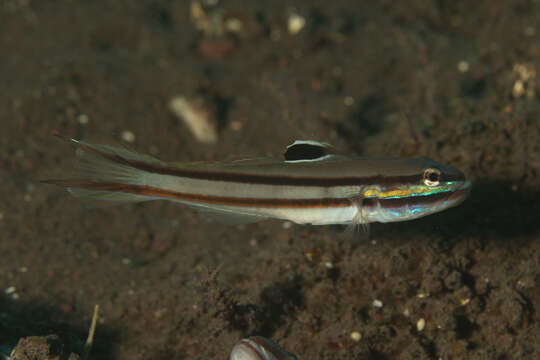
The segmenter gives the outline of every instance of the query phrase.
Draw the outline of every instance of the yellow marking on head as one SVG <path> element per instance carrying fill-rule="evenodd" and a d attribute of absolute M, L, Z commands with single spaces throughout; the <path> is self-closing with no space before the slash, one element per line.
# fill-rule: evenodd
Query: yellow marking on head
<path fill-rule="evenodd" d="M 375 189 L 369 189 L 363 192 L 363 197 L 375 197 L 381 199 L 395 197 L 404 197 L 412 195 L 413 193 L 416 194 L 428 192 L 432 190 L 432 189 L 425 187 L 420 186 L 418 187 L 412 187 L 408 189 L 399 189 L 387 191 L 382 191 Z"/>
<path fill-rule="evenodd" d="M 394 197 L 401 197 L 410 195 L 412 191 L 410 189 L 406 189 L 400 190 L 401 189 L 383 192 L 375 189 L 367 189 L 363 194 L 364 197 L 375 197 L 379 198 Z"/>

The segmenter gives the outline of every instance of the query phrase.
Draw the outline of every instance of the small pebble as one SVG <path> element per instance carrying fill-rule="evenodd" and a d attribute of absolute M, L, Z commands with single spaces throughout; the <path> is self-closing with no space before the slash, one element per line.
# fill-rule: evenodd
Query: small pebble
<path fill-rule="evenodd" d="M 230 126 L 230 128 L 234 131 L 240 131 L 243 127 L 243 123 L 240 121 L 234 120 L 236 121 L 231 121 Z"/>
<path fill-rule="evenodd" d="M 167 310 L 166 308 L 162 308 L 160 309 L 159 309 L 155 311 L 154 312 L 154 317 L 158 319 L 162 317 L 162 316 L 166 314 Z"/>
<path fill-rule="evenodd" d="M 534 27 L 530 26 L 529 26 L 524 29 L 524 34 L 527 36 L 534 36 L 536 32 Z"/>
<path fill-rule="evenodd" d="M 238 33 L 242 32 L 243 28 L 243 24 L 242 21 L 236 18 L 231 18 L 226 20 L 225 25 L 225 29 L 230 32 L 233 33 Z"/>
<path fill-rule="evenodd" d="M 9 295 L 15 293 L 16 289 L 15 286 L 11 286 L 7 288 L 4 291 L 6 295 Z"/>
<path fill-rule="evenodd" d="M 374 301 L 373 299 L 372 306 L 373 306 L 377 308 L 382 308 L 383 306 L 383 302 L 377 299 L 375 299 Z"/>
<path fill-rule="evenodd" d="M 346 96 L 344 99 L 344 105 L 347 106 L 351 106 L 353 105 L 355 101 L 353 97 L 351 96 Z"/>
<path fill-rule="evenodd" d="M 351 332 L 350 336 L 351 340 L 355 341 L 356 342 L 360 341 L 362 336 L 361 335 L 359 332 L 355 331 L 354 331 L 352 332 Z"/>
<path fill-rule="evenodd" d="M 78 115 L 77 119 L 80 124 L 84 125 L 88 124 L 89 120 L 88 116 L 85 114 L 81 114 L 79 115 Z"/>
<path fill-rule="evenodd" d="M 523 81 L 519 80 L 517 80 L 514 84 L 512 91 L 513 96 L 516 98 L 518 98 L 523 95 L 524 91 L 524 85 Z"/>
<path fill-rule="evenodd" d="M 133 143 L 135 141 L 135 137 L 136 138 L 134 133 L 128 130 L 126 130 L 122 132 L 121 136 L 122 140 L 129 143 Z"/>
<path fill-rule="evenodd" d="M 124 258 L 121 260 L 122 264 L 126 265 L 130 265 L 131 264 L 131 260 L 128 258 Z"/>
<path fill-rule="evenodd" d="M 460 61 L 457 66 L 459 72 L 463 73 L 468 72 L 470 67 L 468 62 L 466 61 Z"/>
<path fill-rule="evenodd" d="M 425 327 L 425 325 L 426 323 L 424 318 L 420 318 L 417 322 L 416 326 L 418 331 L 423 331 Z"/>
<path fill-rule="evenodd" d="M 306 23 L 306 22 L 305 18 L 297 14 L 294 13 L 289 15 L 288 22 L 288 30 L 290 34 L 295 35 L 301 31 L 304 27 Z"/>
<path fill-rule="evenodd" d="M 460 301 L 460 305 L 463 306 L 467 305 L 469 303 L 471 299 L 469 298 L 465 298 L 467 299 L 461 299 Z"/>

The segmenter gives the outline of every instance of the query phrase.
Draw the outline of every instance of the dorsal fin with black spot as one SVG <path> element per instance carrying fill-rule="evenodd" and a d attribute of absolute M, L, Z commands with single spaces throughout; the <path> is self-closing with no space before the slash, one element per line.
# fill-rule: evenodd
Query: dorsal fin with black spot
<path fill-rule="evenodd" d="M 326 143 L 323 143 L 312 140 L 296 140 L 290 145 L 288 145 L 284 154 L 285 162 L 304 162 L 319 161 L 327 159 L 336 153 L 332 146 Z"/>

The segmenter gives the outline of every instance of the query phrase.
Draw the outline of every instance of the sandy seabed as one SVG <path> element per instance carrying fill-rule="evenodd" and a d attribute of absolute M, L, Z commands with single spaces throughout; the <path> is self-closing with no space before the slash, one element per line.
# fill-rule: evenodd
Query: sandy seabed
<path fill-rule="evenodd" d="M 65 353 L 81 352 L 95 303 L 101 307 L 92 359 L 225 359 L 238 339 L 253 335 L 268 336 L 302 359 L 540 359 L 540 177 L 540 131 L 537 74 L 540 66 L 540 3 L 529 1 L 404 1 L 305 1 L 292 8 L 288 1 L 180 1 L 70 1 L 4 0 L 0 2 L 0 260 L 0 350 L 8 354 L 20 337 L 56 335 Z M 474 185 L 470 198 L 459 207 L 415 221 L 372 225 L 369 235 L 348 236 L 340 227 L 308 227 L 272 221 L 240 226 L 222 225 L 175 203 L 156 202 L 118 206 L 88 206 L 55 187 L 39 184 L 40 179 L 65 174 L 75 165 L 73 148 L 51 136 L 52 130 L 77 138 L 121 145 L 168 160 L 193 161 L 277 155 L 294 139 L 315 139 L 331 143 L 346 153 L 368 156 L 426 156 L 463 170 Z M 167 106 L 174 96 L 182 96 L 201 106 L 217 129 L 217 142 L 201 144 Z"/>

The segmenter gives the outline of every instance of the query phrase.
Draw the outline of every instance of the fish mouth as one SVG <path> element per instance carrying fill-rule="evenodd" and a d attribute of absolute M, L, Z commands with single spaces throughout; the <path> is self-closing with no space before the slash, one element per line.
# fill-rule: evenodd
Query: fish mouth
<path fill-rule="evenodd" d="M 456 206 L 460 204 L 469 196 L 471 189 L 472 185 L 470 181 L 469 180 L 465 180 L 457 189 L 448 196 L 447 200 L 448 200 L 452 202 L 452 206 Z"/>

